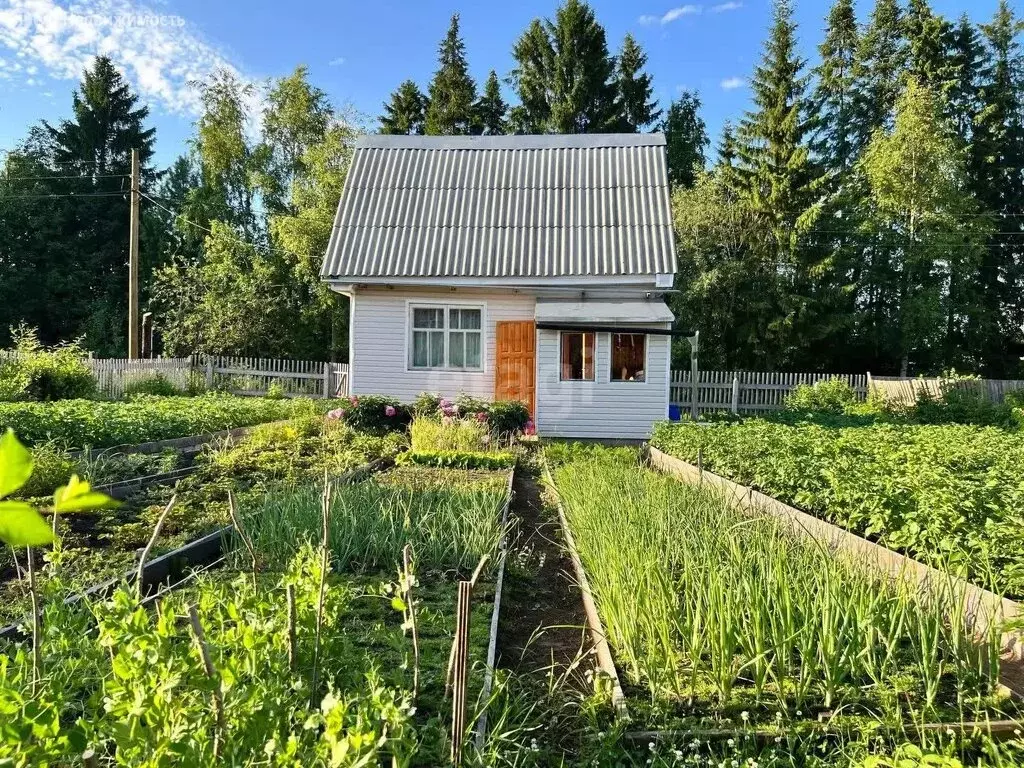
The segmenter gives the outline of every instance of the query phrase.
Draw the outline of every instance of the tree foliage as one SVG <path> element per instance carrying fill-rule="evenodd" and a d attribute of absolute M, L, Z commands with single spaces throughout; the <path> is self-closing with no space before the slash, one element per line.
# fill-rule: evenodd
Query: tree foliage
<path fill-rule="evenodd" d="M 666 142 L 666 158 L 669 180 L 673 186 L 689 187 L 695 183 L 697 173 L 705 168 L 708 137 L 705 123 L 700 114 L 701 99 L 695 92 L 685 91 L 671 103 L 658 129 L 664 133 Z"/>
<path fill-rule="evenodd" d="M 476 97 L 475 84 L 469 74 L 464 44 L 460 36 L 458 13 L 451 17 L 449 29 L 439 47 L 438 68 L 429 87 L 425 121 L 425 133 L 432 135 L 466 135 L 471 133 L 474 125 L 474 104 Z"/>

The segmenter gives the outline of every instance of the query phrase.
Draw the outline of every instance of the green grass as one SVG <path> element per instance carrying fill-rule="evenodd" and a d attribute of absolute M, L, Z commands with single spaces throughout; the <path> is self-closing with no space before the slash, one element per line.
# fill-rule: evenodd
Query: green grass
<path fill-rule="evenodd" d="M 872 729 L 877 723 L 896 727 L 905 721 L 999 716 L 1009 704 L 996 692 L 997 655 L 985 651 L 998 646 L 994 636 L 987 648 L 970 644 L 962 618 L 963 596 L 952 583 L 935 585 L 928 596 L 919 595 L 907 582 L 884 581 L 814 543 L 793 537 L 771 518 L 744 515 L 713 490 L 686 484 L 639 467 L 635 450 L 596 450 L 575 454 L 555 470 L 554 477 L 616 657 L 634 694 L 645 690 L 647 703 L 639 709 L 659 723 L 779 725 L 813 718 L 822 713 L 837 726 Z"/>

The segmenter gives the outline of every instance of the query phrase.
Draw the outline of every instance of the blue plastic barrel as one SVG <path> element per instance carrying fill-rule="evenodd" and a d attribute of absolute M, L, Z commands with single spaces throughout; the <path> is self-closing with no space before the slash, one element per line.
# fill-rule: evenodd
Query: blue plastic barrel
<path fill-rule="evenodd" d="M 670 421 L 677 422 L 681 420 L 681 410 L 679 405 L 675 404 L 670 404 L 668 410 L 668 416 Z"/>

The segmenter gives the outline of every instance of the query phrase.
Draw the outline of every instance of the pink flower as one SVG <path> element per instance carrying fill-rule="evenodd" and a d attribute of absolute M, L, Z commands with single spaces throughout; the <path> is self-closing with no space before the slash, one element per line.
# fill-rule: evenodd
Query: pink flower
<path fill-rule="evenodd" d="M 346 412 L 345 410 L 340 408 L 332 410 L 327 413 L 327 418 L 330 420 L 341 420 L 345 418 Z"/>
<path fill-rule="evenodd" d="M 476 413 L 477 421 L 482 423 L 487 421 L 488 417 L 487 413 L 483 411 Z"/>
<path fill-rule="evenodd" d="M 396 413 L 396 409 L 392 405 L 388 405 L 384 408 L 386 417 L 393 417 Z"/>
<path fill-rule="evenodd" d="M 444 409 L 450 408 L 453 404 L 449 399 L 445 398 L 441 398 L 439 402 L 439 408 Z"/>
<path fill-rule="evenodd" d="M 536 434 L 535 423 L 531 420 L 527 420 L 525 427 L 525 435 L 532 435 Z"/>
<path fill-rule="evenodd" d="M 351 406 L 357 406 L 359 401 L 359 400 L 357 396 L 353 396 L 349 398 Z"/>

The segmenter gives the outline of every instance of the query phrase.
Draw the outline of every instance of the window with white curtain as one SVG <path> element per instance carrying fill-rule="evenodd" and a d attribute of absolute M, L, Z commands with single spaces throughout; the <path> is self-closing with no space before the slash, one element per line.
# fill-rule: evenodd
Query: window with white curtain
<path fill-rule="evenodd" d="M 482 370 L 483 341 L 482 336 L 482 308 L 450 305 L 414 305 L 411 309 L 411 322 L 410 367 L 420 369 Z"/>

